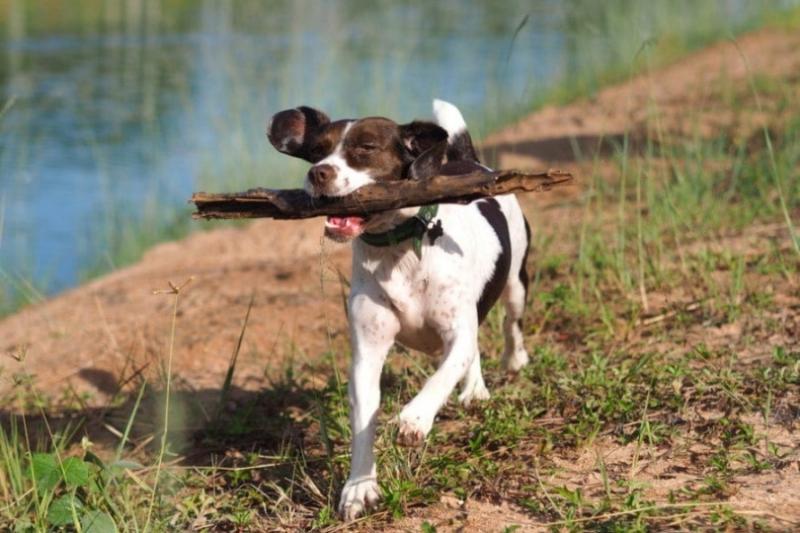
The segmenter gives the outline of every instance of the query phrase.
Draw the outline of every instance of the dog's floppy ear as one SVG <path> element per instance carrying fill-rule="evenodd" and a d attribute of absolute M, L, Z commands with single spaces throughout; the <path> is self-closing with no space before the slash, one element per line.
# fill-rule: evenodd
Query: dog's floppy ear
<path fill-rule="evenodd" d="M 432 122 L 418 121 L 414 122 L 400 126 L 400 133 L 403 144 L 413 160 L 407 172 L 407 177 L 413 179 L 423 179 L 437 175 L 442 165 L 447 146 L 448 132 Z"/>
<path fill-rule="evenodd" d="M 433 146 L 442 143 L 446 143 L 448 136 L 447 131 L 432 122 L 422 121 L 415 121 L 408 124 L 400 125 L 400 133 L 403 144 L 412 156 L 416 158 Z"/>
<path fill-rule="evenodd" d="M 271 119 L 267 127 L 267 135 L 272 145 L 279 151 L 288 155 L 304 159 L 311 162 L 315 162 L 311 152 L 309 142 L 321 127 L 329 123 L 330 119 L 325 113 L 310 107 L 302 106 L 297 108 L 282 111 L 275 114 Z"/>
<path fill-rule="evenodd" d="M 426 179 L 438 175 L 443 163 L 447 146 L 447 142 L 440 142 L 433 145 L 425 151 L 413 161 L 408 170 L 407 175 L 408 179 Z"/>

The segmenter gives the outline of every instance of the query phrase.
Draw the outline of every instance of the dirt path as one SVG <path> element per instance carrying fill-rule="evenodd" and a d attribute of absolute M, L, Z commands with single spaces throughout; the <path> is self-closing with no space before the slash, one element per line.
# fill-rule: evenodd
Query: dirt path
<path fill-rule="evenodd" d="M 349 248 L 322 241 L 320 220 L 299 222 L 260 221 L 240 229 L 223 229 L 195 234 L 183 240 L 154 247 L 140 262 L 17 313 L 0 321 L 0 351 L 3 355 L 0 393 L 12 386 L 14 373 L 33 374 L 41 390 L 56 397 L 67 383 L 76 390 L 89 393 L 89 403 L 103 402 L 125 379 L 140 368 L 152 375 L 167 352 L 172 300 L 169 295 L 153 295 L 153 290 L 166 289 L 169 280 L 177 284 L 194 277 L 182 294 L 178 314 L 173 369 L 191 387 L 215 387 L 221 384 L 251 296 L 255 299 L 236 378 L 241 388 L 258 388 L 265 375 L 282 370 L 290 359 L 300 361 L 317 358 L 330 346 L 346 346 L 341 284 L 337 272 L 349 273 Z M 634 137 L 657 105 L 667 129 L 713 132 L 735 119 L 713 98 L 722 80 L 745 84 L 748 71 L 741 55 L 747 58 L 751 70 L 761 76 L 791 77 L 800 75 L 800 35 L 765 31 L 741 38 L 738 51 L 731 43 L 722 43 L 702 51 L 674 65 L 602 91 L 595 98 L 563 107 L 546 107 L 484 140 L 483 153 L 504 168 L 535 168 L 559 167 L 587 175 L 595 152 L 607 156 L 609 143 L 619 140 L 628 130 Z M 577 223 L 576 203 L 570 200 L 582 191 L 579 186 L 522 199 L 533 225 Z M 747 120 L 744 135 L 758 123 Z"/>

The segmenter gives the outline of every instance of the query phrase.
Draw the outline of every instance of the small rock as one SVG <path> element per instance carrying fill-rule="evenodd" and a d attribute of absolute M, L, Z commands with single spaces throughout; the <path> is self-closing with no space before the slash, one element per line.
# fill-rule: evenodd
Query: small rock
<path fill-rule="evenodd" d="M 447 507 L 453 509 L 460 509 L 464 505 L 464 501 L 458 498 L 452 494 L 445 494 L 441 496 L 440 501 L 443 504 Z"/>

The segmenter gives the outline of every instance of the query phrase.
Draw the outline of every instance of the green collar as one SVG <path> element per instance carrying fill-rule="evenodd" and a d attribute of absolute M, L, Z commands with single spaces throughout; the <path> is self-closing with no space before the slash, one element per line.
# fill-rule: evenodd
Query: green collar
<path fill-rule="evenodd" d="M 416 256 L 421 257 L 422 239 L 425 234 L 428 230 L 431 223 L 436 216 L 438 211 L 438 204 L 423 206 L 420 208 L 416 215 L 396 226 L 390 230 L 382 233 L 364 233 L 360 237 L 367 245 L 378 247 L 383 247 L 392 246 L 411 238 L 413 239 L 413 245 Z"/>

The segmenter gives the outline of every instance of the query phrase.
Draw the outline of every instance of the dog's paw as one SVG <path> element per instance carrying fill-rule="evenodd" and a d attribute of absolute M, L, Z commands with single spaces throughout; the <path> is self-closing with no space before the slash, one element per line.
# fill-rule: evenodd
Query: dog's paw
<path fill-rule="evenodd" d="M 410 447 L 417 447 L 422 446 L 430 429 L 430 426 L 425 427 L 418 418 L 409 416 L 407 414 L 401 413 L 394 422 L 397 427 L 396 443 L 401 446 Z"/>
<path fill-rule="evenodd" d="M 529 357 L 527 351 L 523 349 L 519 349 L 504 355 L 503 360 L 503 366 L 506 371 L 515 373 L 520 371 L 523 367 L 527 365 L 529 361 Z"/>
<path fill-rule="evenodd" d="M 338 510 L 342 519 L 348 522 L 354 520 L 377 505 L 381 498 L 380 488 L 375 478 L 359 478 L 354 480 L 348 480 L 343 488 Z"/>
<path fill-rule="evenodd" d="M 459 395 L 457 400 L 465 407 L 467 407 L 474 402 L 479 401 L 487 400 L 490 398 L 490 394 L 483 381 L 465 388 Z"/>
<path fill-rule="evenodd" d="M 424 442 L 426 435 L 421 429 L 412 424 L 401 422 L 398 426 L 398 431 L 396 439 L 397 444 L 406 447 L 421 447 Z"/>

